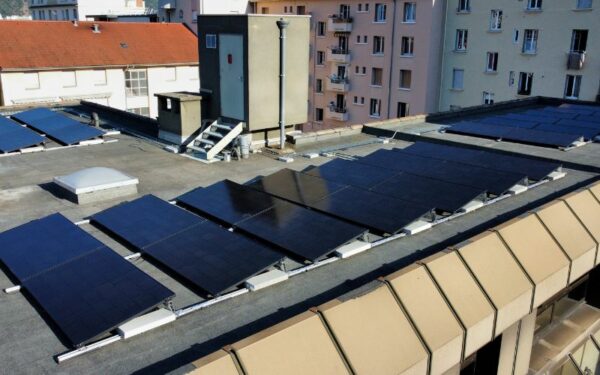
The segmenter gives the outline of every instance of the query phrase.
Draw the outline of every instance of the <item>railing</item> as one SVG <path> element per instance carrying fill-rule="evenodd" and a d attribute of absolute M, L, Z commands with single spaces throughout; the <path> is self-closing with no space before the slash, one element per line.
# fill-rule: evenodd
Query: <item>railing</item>
<path fill-rule="evenodd" d="M 330 79 L 331 83 L 338 84 L 345 84 L 349 83 L 349 79 L 346 77 L 341 77 L 332 76 Z"/>
<path fill-rule="evenodd" d="M 343 114 L 347 113 L 347 108 L 345 107 L 340 107 L 333 105 L 335 106 L 330 106 L 329 109 L 331 112 L 338 113 L 343 113 Z"/>
<path fill-rule="evenodd" d="M 338 47 L 331 47 L 331 50 L 332 54 L 342 55 L 346 55 L 350 54 L 350 51 L 347 49 L 342 48 Z"/>
<path fill-rule="evenodd" d="M 567 69 L 575 70 L 579 70 L 583 68 L 584 66 L 586 53 L 584 52 L 575 52 L 573 51 L 568 53 L 567 60 Z"/>
<path fill-rule="evenodd" d="M 353 18 L 345 15 L 337 14 L 333 14 L 335 15 L 330 15 L 329 18 L 335 23 L 351 23 L 353 22 Z"/>

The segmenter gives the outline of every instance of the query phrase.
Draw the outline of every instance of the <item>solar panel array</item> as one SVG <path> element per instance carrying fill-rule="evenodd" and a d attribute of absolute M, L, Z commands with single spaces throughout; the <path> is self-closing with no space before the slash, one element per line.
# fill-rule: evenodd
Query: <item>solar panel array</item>
<path fill-rule="evenodd" d="M 523 143 L 547 147 L 554 147 L 567 148 L 577 145 L 578 142 L 595 140 L 600 133 L 600 107 L 582 105 L 564 104 L 558 107 L 548 107 L 530 110 L 524 112 L 484 117 L 479 119 L 459 122 L 446 129 L 447 132 L 451 133 Z"/>
<path fill-rule="evenodd" d="M 41 307 L 60 330 L 70 345 L 79 346 L 113 329 L 119 325 L 161 304 L 174 295 L 173 293 L 58 213 L 45 218 L 37 220 L 0 234 L 0 259 L 27 292 Z"/>
<path fill-rule="evenodd" d="M 9 119 L 0 116 L 0 153 L 7 153 L 17 151 L 29 147 L 41 144 L 45 141 L 44 137 L 32 131 Z"/>
<path fill-rule="evenodd" d="M 104 134 L 101 130 L 83 124 L 58 113 L 45 108 L 35 109 L 15 114 L 11 116 L 31 128 L 46 135 L 50 138 L 64 145 L 71 145 L 99 137 Z"/>

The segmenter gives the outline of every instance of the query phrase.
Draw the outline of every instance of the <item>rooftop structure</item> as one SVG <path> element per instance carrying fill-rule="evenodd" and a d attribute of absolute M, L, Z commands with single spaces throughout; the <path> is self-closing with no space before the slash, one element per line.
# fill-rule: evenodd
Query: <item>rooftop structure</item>
<path fill-rule="evenodd" d="M 197 34 L 197 19 L 199 15 L 221 15 L 242 14 L 249 13 L 252 6 L 250 1 L 246 0 L 222 0 L 218 1 L 204 0 L 158 0 L 158 17 L 160 22 L 175 23 L 183 23 Z"/>
<path fill-rule="evenodd" d="M 128 338 L 150 326 L 136 319 L 135 326 L 121 325 L 121 330 L 109 330 L 100 337 L 114 342 L 94 352 L 88 345 L 75 352 L 61 340 L 60 330 L 45 323 L 49 316 L 43 304 L 40 313 L 30 305 L 27 293 L 4 294 L 0 310 L 0 322 L 11 329 L 0 344 L 7 346 L 0 359 L 7 368 L 24 368 L 39 371 L 107 372 L 111 373 L 193 371 L 191 362 L 235 342 L 233 350 L 246 368 L 261 369 L 264 351 L 300 347 L 302 334 L 315 344 L 303 348 L 335 371 L 369 365 L 370 356 L 356 356 L 355 344 L 367 339 L 356 339 L 344 316 L 365 308 L 382 315 L 374 321 L 387 333 L 389 323 L 412 340 L 410 362 L 402 368 L 426 369 L 430 350 L 438 353 L 431 365 L 440 371 L 463 360 L 466 367 L 474 354 L 485 359 L 481 345 L 492 353 L 521 332 L 532 332 L 532 305 L 518 296 L 536 287 L 531 302 L 541 312 L 554 302 L 550 295 L 566 293 L 568 284 L 591 283 L 589 249 L 574 245 L 561 229 L 567 225 L 596 233 L 595 214 L 587 216 L 580 207 L 593 207 L 595 196 L 568 195 L 597 181 L 599 147 L 595 143 L 566 152 L 538 146 L 496 142 L 438 132 L 442 118 L 413 118 L 380 124 L 366 124 L 364 134 L 295 148 L 294 163 L 284 165 L 269 153 L 255 154 L 241 162 L 205 164 L 165 151 L 158 137 L 158 123 L 86 103 L 62 107 L 62 111 L 85 114 L 98 110 L 102 127 L 118 128 L 129 134 L 114 135 L 116 142 L 30 154 L 13 154 L 0 158 L 0 232 L 60 212 L 69 221 L 176 294 L 170 303 L 177 318 L 157 317 L 165 326 Z M 181 220 L 161 220 L 143 230 L 125 231 L 118 225 L 154 219 L 147 204 L 149 200 L 230 238 L 249 238 L 285 260 L 262 263 L 265 271 L 279 271 L 276 285 L 260 288 L 262 280 L 249 280 L 229 289 L 226 282 L 213 289 L 215 278 L 190 280 L 191 275 L 158 254 L 161 247 L 169 248 L 169 241 L 151 242 L 166 225 L 181 225 Z M 139 178 L 139 196 L 79 205 L 54 195 L 48 184 L 54 179 L 100 163 Z M 430 186 L 464 186 L 459 191 L 485 189 L 485 202 L 473 210 L 441 208 L 442 199 L 424 198 L 428 189 L 414 189 L 414 194 L 394 199 L 386 185 L 400 184 L 403 175 L 414 175 L 411 181 L 431 180 Z M 357 229 L 362 248 L 341 247 L 318 254 L 291 255 L 321 230 L 334 224 Z M 477 277 L 470 290 L 490 296 L 499 318 L 492 346 L 486 346 L 489 315 L 483 307 L 476 316 L 467 315 L 470 306 L 486 306 L 486 298 L 469 299 L 473 304 L 464 304 L 456 297 L 448 270 L 466 280 Z M 415 236 L 395 213 L 385 222 L 372 213 L 388 211 L 397 200 L 412 208 L 417 200 L 430 203 L 436 216 L 426 215 L 430 226 Z M 475 241 L 481 233 L 503 237 L 491 261 L 506 280 L 521 275 L 517 283 L 487 277 L 490 268 L 480 259 L 481 248 L 460 243 L 466 240 Z M 431 146 L 457 148 L 463 156 L 475 151 L 478 156 L 458 163 L 450 152 L 436 157 L 414 156 Z M 287 238 L 282 234 L 313 222 L 297 219 L 307 212 L 331 223 Z M 579 220 L 554 222 L 557 198 L 577 212 Z M 531 258 L 518 234 L 531 232 L 531 245 L 544 250 L 544 263 Z M 525 180 L 514 169 L 563 164 L 562 172 L 533 168 Z M 455 116 L 483 115 L 487 111 L 507 111 L 511 108 L 486 107 L 451 114 Z M 0 274 L 0 287 L 9 289 L 19 282 L 7 271 Z M 523 109 L 563 104 L 540 100 L 515 104 Z M 525 184 L 525 189 L 501 188 L 497 176 Z M 351 196 L 383 197 L 380 204 L 356 207 L 364 201 Z M 431 323 L 443 315 L 445 338 L 440 339 Z M 299 314 L 303 315 L 264 334 L 241 340 Z M 370 282 L 387 275 L 387 285 L 371 293 Z M 235 369 L 238 362 L 227 352 L 217 355 Z M 335 299 L 353 299 L 362 293 L 366 297 L 349 304 L 328 303 Z M 285 176 L 293 176 L 306 190 L 293 189 Z M 455 262 L 458 255 L 466 260 L 474 276 Z M 485 168 L 475 166 L 494 161 L 486 168 L 494 172 L 496 180 L 488 180 Z M 257 212 L 249 202 L 266 204 L 267 210 Z M 417 158 L 428 159 L 420 162 L 421 170 L 409 169 Z M 300 157 L 317 153 L 333 156 L 310 159 Z M 266 199 L 240 200 L 246 193 Z M 419 300 L 425 295 L 430 308 L 424 310 Z M 534 222 L 533 217 L 514 219 L 537 209 Z M 460 254 L 440 255 L 448 246 Z M 263 230 L 276 220 L 279 230 Z M 248 262 L 248 276 L 259 259 Z M 386 142 L 367 133 L 386 134 Z M 383 370 L 388 363 L 383 358 L 376 362 Z M 443 175 L 436 171 L 453 169 L 456 173 Z M 228 193 L 232 200 L 212 199 Z M 292 209 L 296 219 L 283 220 Z M 417 261 L 421 262 L 407 270 L 394 273 Z M 182 249 L 202 249 L 202 246 L 178 246 Z M 330 326 L 339 341 L 331 342 Z M 25 351 L 13 350 L 14 345 L 29 348 Z M 337 239 L 324 236 L 320 244 Z M 408 345 L 391 338 L 389 344 Z M 507 287 L 515 298 L 505 298 Z M 321 306 L 315 312 L 305 313 L 313 306 Z M 210 244 L 209 240 L 191 242 L 195 244 Z M 176 198 L 178 206 L 165 204 Z M 587 295 L 588 304 L 599 304 Z M 475 191 L 474 200 L 483 198 Z"/>
<path fill-rule="evenodd" d="M 29 0 L 29 8 L 34 20 L 64 20 L 62 21 L 76 20 L 83 21 L 92 19 L 94 15 L 103 14 L 110 15 L 128 14 L 137 13 L 142 15 L 146 12 L 144 0 L 103 0 L 103 1 L 89 0 Z"/>

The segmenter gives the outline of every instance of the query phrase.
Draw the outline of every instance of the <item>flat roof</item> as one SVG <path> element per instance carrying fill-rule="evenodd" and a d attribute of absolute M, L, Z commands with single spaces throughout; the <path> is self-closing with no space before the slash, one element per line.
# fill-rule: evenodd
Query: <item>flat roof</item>
<path fill-rule="evenodd" d="M 567 152 L 516 144 L 495 145 L 488 141 L 482 147 L 554 159 L 568 163 L 565 177 L 436 226 L 423 234 L 389 242 L 361 255 L 306 272 L 276 286 L 228 300 L 196 312 L 167 326 L 112 345 L 61 364 L 56 363 L 54 356 L 67 350 L 24 294 L 0 294 L 0 325 L 7 329 L 0 339 L 0 362 L 8 368 L 17 368 L 32 372 L 100 372 L 121 373 L 146 372 L 166 373 L 193 369 L 191 362 L 218 349 L 349 292 L 381 276 L 387 275 L 411 263 L 462 241 L 595 180 L 600 163 L 600 145 L 593 144 Z M 80 206 L 60 197 L 51 187 L 52 179 L 84 168 L 102 166 L 118 169 L 139 180 L 139 195 L 152 194 L 168 200 L 199 186 L 206 186 L 225 179 L 243 183 L 260 175 L 267 175 L 284 168 L 302 170 L 311 165 L 320 165 L 331 159 L 323 157 L 308 159 L 297 157 L 292 164 L 282 163 L 269 153 L 255 154 L 241 162 L 206 164 L 165 151 L 152 135 L 154 123 L 124 114 L 100 113 L 104 125 L 131 129 L 142 137 L 125 134 L 115 135 L 116 142 L 72 148 L 60 148 L 53 151 L 0 157 L 0 232 L 59 211 L 75 223 L 95 213 L 119 203 L 122 199 Z M 362 134 L 327 142 L 297 147 L 299 153 L 327 148 L 342 147 L 342 154 L 362 156 L 380 149 L 404 148 L 412 144 L 406 140 L 393 140 L 388 144 L 379 143 L 374 136 Z M 173 303 L 177 309 L 202 300 L 198 295 L 149 262 L 142 258 L 134 261 L 135 265 L 176 293 Z M 123 256 L 132 255 L 131 251 L 91 225 L 83 224 L 83 228 Z M 88 113 L 98 108 L 79 105 L 64 110 Z M 14 285 L 4 272 L 0 272 L 0 289 Z M 429 123 L 421 121 L 419 126 L 428 127 Z"/>

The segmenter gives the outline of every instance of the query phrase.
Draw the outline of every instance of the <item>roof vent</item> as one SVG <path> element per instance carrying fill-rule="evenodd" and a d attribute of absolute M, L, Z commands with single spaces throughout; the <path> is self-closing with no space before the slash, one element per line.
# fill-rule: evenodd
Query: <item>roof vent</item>
<path fill-rule="evenodd" d="M 95 22 L 92 26 L 92 29 L 93 33 L 98 33 L 102 32 L 100 30 L 100 25 L 96 23 Z"/>
<path fill-rule="evenodd" d="M 137 194 L 138 179 L 111 168 L 96 167 L 82 170 L 66 176 L 54 177 L 54 183 L 62 188 L 61 195 L 79 204 L 93 203 L 102 201 Z"/>
<path fill-rule="evenodd" d="M 128 48 L 128 44 L 124 42 L 121 42 L 120 44 L 121 48 Z"/>
<path fill-rule="evenodd" d="M 78 27 L 78 21 L 77 20 L 73 20 L 72 23 L 74 27 Z"/>

